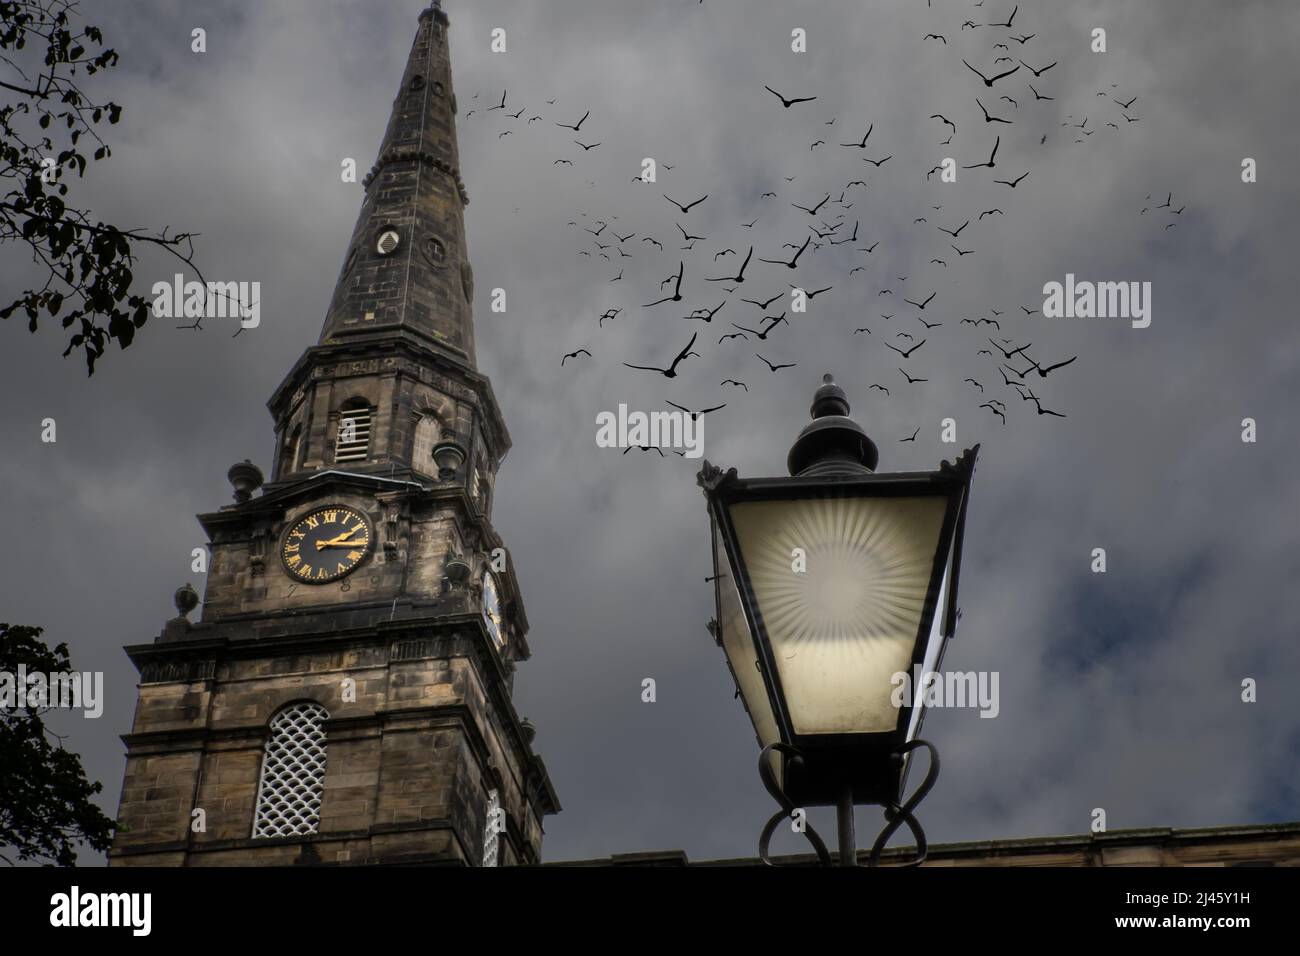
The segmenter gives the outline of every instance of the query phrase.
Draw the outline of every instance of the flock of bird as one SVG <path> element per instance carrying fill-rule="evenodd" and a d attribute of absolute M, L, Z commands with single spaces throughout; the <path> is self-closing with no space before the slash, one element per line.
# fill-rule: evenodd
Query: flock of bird
<path fill-rule="evenodd" d="M 674 184 L 674 165 L 660 164 L 655 181 L 633 175 L 634 188 L 658 191 L 662 219 L 629 227 L 616 215 L 581 214 L 566 225 L 581 237 L 577 256 L 620 267 L 606 282 L 623 283 L 626 260 L 649 257 L 663 266 L 659 283 L 595 315 L 596 332 L 633 315 L 672 317 L 708 327 L 669 332 L 659 354 L 619 358 L 629 373 L 677 379 L 707 347 L 751 350 L 755 375 L 799 367 L 777 355 L 796 323 L 810 320 L 812 301 L 824 295 L 871 295 L 849 283 L 870 282 L 871 262 L 882 241 L 867 218 L 850 212 L 873 191 L 913 174 L 936 200 L 910 223 L 928 260 L 874 289 L 874 299 L 892 303 L 849 336 L 870 335 L 877 348 L 894 354 L 898 378 L 870 383 L 869 390 L 886 398 L 924 386 L 935 372 L 926 363 L 936 337 L 954 338 L 979 364 L 960 380 L 990 419 L 1005 425 L 1014 407 L 1041 416 L 1065 418 L 1067 413 L 1044 406 L 1047 377 L 1074 367 L 1077 357 L 1044 356 L 1024 335 L 1003 336 L 1041 311 L 1038 303 L 968 312 L 945 291 L 969 256 L 978 264 L 982 234 L 997 220 L 1007 217 L 1033 187 L 1032 165 L 1013 150 L 1012 130 L 1032 123 L 1039 148 L 1060 128 L 1080 145 L 1102 130 L 1114 135 L 1140 122 L 1136 94 L 1120 93 L 1116 83 L 1089 96 L 1087 110 L 1061 118 L 1054 103 L 1065 94 L 1055 83 L 1059 62 L 1035 55 L 1037 33 L 1024 29 L 1018 4 L 985 24 L 968 18 L 954 29 L 929 31 L 920 39 L 921 54 L 955 57 L 970 85 L 948 97 L 954 105 L 917 119 L 934 125 L 936 157 L 955 156 L 960 178 L 973 177 L 1006 193 L 1001 201 L 970 206 L 958 214 L 944 199 L 967 192 L 942 192 L 944 165 L 910 168 L 869 120 L 846 135 L 832 135 L 839 117 L 816 117 L 817 92 L 764 86 L 753 95 L 770 101 L 774 122 L 816 131 L 797 173 L 755 195 L 746 215 L 724 236 L 704 235 L 699 210 L 709 208 L 710 191 L 685 193 Z M 576 110 L 561 123 L 523 107 L 513 112 L 508 89 L 486 110 L 469 109 L 465 117 L 498 115 L 507 122 L 498 140 L 538 122 L 567 131 L 569 155 L 554 158 L 553 166 L 572 167 L 604 143 L 590 109 Z M 846 182 L 821 177 L 818 188 L 808 187 L 808 155 L 834 151 L 860 158 L 864 172 Z M 816 259 L 832 250 L 856 253 L 841 280 L 801 285 Z M 795 236 L 758 227 L 784 203 L 806 216 Z M 602 351 L 592 340 L 562 355 L 561 368 L 596 360 Z M 1141 214 L 1182 215 L 1169 194 L 1161 204 L 1150 197 Z M 749 393 L 750 382 L 728 377 L 715 388 Z M 696 417 L 726 408 L 731 399 L 694 412 L 670 400 L 666 403 Z M 897 441 L 916 441 L 919 428 Z"/>

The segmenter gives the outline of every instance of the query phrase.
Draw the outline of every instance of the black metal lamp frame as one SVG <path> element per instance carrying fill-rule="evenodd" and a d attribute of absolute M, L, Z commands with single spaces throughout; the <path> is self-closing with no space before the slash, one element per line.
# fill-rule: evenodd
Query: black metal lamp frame
<path fill-rule="evenodd" d="M 854 808 L 858 803 L 882 805 L 887 823 L 872 847 L 868 863 L 878 865 L 885 843 L 905 824 L 916 840 L 916 855 L 907 865 L 916 866 L 925 860 L 927 843 L 914 811 L 935 784 L 939 769 L 938 752 L 930 742 L 908 736 L 916 700 L 901 708 L 895 729 L 884 734 L 798 734 L 790 715 L 775 656 L 729 514 L 737 502 L 847 497 L 944 496 L 947 502 L 911 662 L 922 667 L 936 613 L 942 614 L 935 670 L 941 665 L 944 648 L 955 630 L 959 571 L 967 502 L 978 449 L 975 445 L 952 464 L 943 461 L 938 471 L 876 475 L 870 472 L 874 453 L 864 468 L 829 468 L 807 455 L 797 477 L 743 479 L 705 462 L 698 479 L 708 501 L 715 536 L 721 537 L 729 567 L 719 567 L 716 545 L 714 575 L 719 579 L 732 572 L 780 740 L 763 748 L 758 764 L 762 783 L 781 808 L 764 826 L 759 841 L 760 858 L 771 866 L 767 848 L 778 824 L 801 807 L 836 805 L 840 865 L 855 865 Z M 930 757 L 925 778 L 910 797 L 902 799 L 911 753 L 925 747 Z M 839 425 L 841 421 L 857 428 L 847 417 L 819 415 L 815 402 L 812 431 L 832 417 L 847 441 L 870 441 Z M 806 822 L 802 830 L 823 864 L 830 865 L 830 855 L 820 836 Z M 841 401 L 843 393 L 830 382 L 818 395 Z M 943 609 L 937 606 L 945 577 L 948 583 Z M 716 597 L 721 608 L 721 583 L 715 583 Z M 915 730 L 919 734 L 923 709 Z"/>

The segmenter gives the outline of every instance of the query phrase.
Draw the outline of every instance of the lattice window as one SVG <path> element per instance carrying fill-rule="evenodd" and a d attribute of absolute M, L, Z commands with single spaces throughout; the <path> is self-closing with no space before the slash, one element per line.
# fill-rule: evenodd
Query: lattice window
<path fill-rule="evenodd" d="M 484 847 L 482 865 L 486 867 L 498 867 L 499 849 L 499 837 L 500 821 L 504 818 L 500 806 L 499 791 L 493 788 L 489 793 L 485 824 Z"/>
<path fill-rule="evenodd" d="M 315 702 L 303 702 L 283 709 L 273 717 L 265 752 L 252 837 L 281 837 L 315 833 L 318 829 L 326 762 L 326 739 L 323 725 L 328 716 L 326 709 Z"/>
<path fill-rule="evenodd" d="M 340 410 L 339 416 L 339 429 L 334 459 L 338 463 L 365 460 L 368 455 L 371 426 L 371 412 L 367 406 Z"/>

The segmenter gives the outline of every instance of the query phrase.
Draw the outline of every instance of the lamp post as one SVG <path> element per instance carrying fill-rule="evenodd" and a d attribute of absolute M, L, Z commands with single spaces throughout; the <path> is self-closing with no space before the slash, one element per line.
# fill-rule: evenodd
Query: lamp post
<path fill-rule="evenodd" d="M 904 698 L 897 675 L 937 671 L 956 624 L 956 599 L 965 513 L 978 445 L 933 472 L 876 474 L 877 447 L 850 417 L 846 395 L 828 373 L 815 396 L 809 422 L 787 455 L 790 478 L 741 478 L 705 461 L 697 479 L 705 493 L 711 517 L 717 613 L 709 628 L 722 649 L 760 743 L 759 776 L 781 808 L 765 825 L 759 840 L 760 857 L 768 864 L 768 844 L 777 824 L 805 806 L 837 806 L 839 864 L 855 866 L 854 807 L 859 804 L 883 805 L 886 821 L 869 857 L 873 866 L 891 835 L 906 824 L 917 842 L 916 866 L 926 855 L 925 837 L 912 812 L 938 776 L 938 756 L 933 746 L 918 736 L 925 710 L 917 686 Z M 925 780 L 906 801 L 902 795 L 911 753 L 925 747 L 930 757 Z M 803 831 L 825 865 L 831 857 L 813 827 Z"/>

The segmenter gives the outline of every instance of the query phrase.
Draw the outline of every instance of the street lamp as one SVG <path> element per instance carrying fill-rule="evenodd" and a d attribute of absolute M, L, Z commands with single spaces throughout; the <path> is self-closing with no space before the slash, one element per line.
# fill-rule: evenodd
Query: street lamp
<path fill-rule="evenodd" d="M 923 694 L 900 695 L 898 674 L 937 672 L 956 623 L 956 597 L 965 513 L 978 445 L 936 471 L 876 475 L 877 447 L 851 418 L 845 393 L 827 374 L 813 401 L 811 421 L 788 452 L 789 478 L 742 479 L 705 461 L 697 479 L 708 501 L 712 525 L 717 616 L 709 627 L 722 649 L 760 743 L 760 778 L 782 809 L 769 820 L 760 837 L 760 856 L 769 865 L 767 846 L 777 825 L 803 806 L 837 806 L 840 864 L 856 864 L 853 817 L 856 804 L 882 804 L 887 822 L 869 857 L 874 866 L 891 834 L 906 823 L 917 842 L 917 866 L 926 856 L 925 836 L 912 813 L 938 776 L 938 756 L 933 746 L 917 737 L 923 718 Z M 911 752 L 921 746 L 931 755 L 926 779 L 905 802 L 901 798 Z M 803 830 L 825 865 L 831 857 L 811 825 Z"/>

